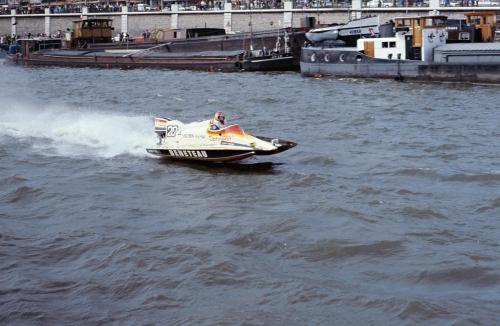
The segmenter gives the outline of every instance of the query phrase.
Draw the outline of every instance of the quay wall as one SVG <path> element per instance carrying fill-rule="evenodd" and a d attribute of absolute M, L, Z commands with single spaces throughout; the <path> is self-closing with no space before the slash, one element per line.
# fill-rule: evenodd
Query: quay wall
<path fill-rule="evenodd" d="M 128 15 L 128 31 L 130 35 L 135 36 L 141 35 L 144 30 L 148 30 L 170 28 L 171 22 L 170 15 L 160 14 L 155 15 Z M 115 28 L 115 32 L 121 32 L 121 18 L 118 18 L 117 21 L 113 21 L 113 25 Z"/>
<path fill-rule="evenodd" d="M 11 21 L 10 17 L 7 19 L 2 19 L 1 15 L 0 18 L 0 35 L 6 35 L 11 34 Z"/>
<path fill-rule="evenodd" d="M 224 17 L 222 13 L 218 14 L 201 14 L 193 15 L 185 14 L 179 15 L 178 20 L 178 27 L 181 28 L 205 28 L 203 27 L 212 28 L 224 28 Z"/>
<path fill-rule="evenodd" d="M 322 24 L 341 23 L 347 22 L 352 14 L 348 9 L 321 9 L 317 10 L 309 9 L 304 10 L 300 9 L 285 10 L 281 9 L 261 10 L 246 11 L 242 10 L 218 11 L 201 11 L 139 12 L 98 13 L 100 14 L 87 13 L 87 17 L 99 17 L 112 19 L 116 33 L 124 31 L 133 36 L 137 36 L 147 29 L 169 28 L 173 27 L 180 28 L 208 27 L 213 28 L 224 28 L 228 30 L 246 32 L 250 31 L 250 24 L 253 31 L 267 30 L 285 26 L 301 27 L 302 18 L 313 17 Z M 72 28 L 72 21 L 81 18 L 81 13 L 71 14 L 0 15 L 0 35 L 17 34 L 30 33 L 34 34 L 50 32 L 52 34 L 59 30 L 64 31 Z M 429 8 L 420 8 L 410 7 L 408 8 L 380 8 L 364 9 L 357 12 L 363 15 L 377 15 L 381 17 L 380 21 L 384 22 L 395 17 L 407 16 L 424 15 L 429 13 Z M 448 8 L 438 11 L 442 14 L 451 18 L 463 18 L 463 13 L 472 10 L 472 8 Z M 291 21 L 286 22 L 286 14 L 291 15 Z M 491 8 L 477 8 L 473 10 L 491 10 Z M 225 14 L 230 14 L 230 20 L 225 20 Z M 15 26 L 11 23 L 15 20 Z"/>

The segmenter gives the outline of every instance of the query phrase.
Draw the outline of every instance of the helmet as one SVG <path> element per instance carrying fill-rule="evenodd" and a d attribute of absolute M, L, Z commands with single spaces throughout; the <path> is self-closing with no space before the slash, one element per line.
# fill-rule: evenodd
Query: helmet
<path fill-rule="evenodd" d="M 215 113 L 214 117 L 214 121 L 218 121 L 223 124 L 225 123 L 225 117 L 223 112 L 219 111 Z"/>

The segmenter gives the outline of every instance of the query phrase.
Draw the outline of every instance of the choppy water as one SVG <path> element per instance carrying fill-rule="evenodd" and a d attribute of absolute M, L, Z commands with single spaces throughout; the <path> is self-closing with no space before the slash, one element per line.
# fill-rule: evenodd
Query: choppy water
<path fill-rule="evenodd" d="M 500 319 L 500 88 L 494 86 L 400 83 L 391 81 L 306 79 L 297 74 L 228 74 L 153 70 L 25 69 L 0 64 L 0 324 L 235 325 L 433 325 L 495 325 Z M 247 160 L 239 164 L 212 166 L 164 162 L 145 153 L 144 148 L 155 141 L 150 116 L 157 113 L 189 122 L 208 118 L 214 111 L 223 110 L 230 122 L 239 122 L 249 133 L 298 141 L 299 146 L 280 155 Z"/>

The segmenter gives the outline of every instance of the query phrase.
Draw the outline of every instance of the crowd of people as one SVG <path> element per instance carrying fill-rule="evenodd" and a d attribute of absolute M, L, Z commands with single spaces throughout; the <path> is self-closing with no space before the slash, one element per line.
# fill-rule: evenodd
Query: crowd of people
<path fill-rule="evenodd" d="M 88 13 L 112 12 L 120 12 L 123 6 L 128 5 L 128 12 L 135 12 L 170 10 L 172 2 L 164 2 L 162 6 L 160 1 L 155 1 L 152 6 L 147 3 L 140 3 L 132 4 L 124 2 L 117 2 L 111 3 L 107 2 L 99 3 L 91 3 L 87 4 L 87 9 Z M 18 14 L 41 14 L 45 13 L 45 9 L 49 8 L 51 14 L 66 13 L 81 13 L 84 5 L 80 4 L 74 4 L 69 2 L 64 5 L 29 5 L 15 7 L 0 7 L 0 15 L 9 15 L 12 9 L 16 9 Z M 283 0 L 232 0 L 232 10 L 249 10 L 253 9 L 257 10 L 266 9 L 283 9 Z M 192 10 L 224 10 L 225 0 L 192 0 L 190 1 L 179 1 L 178 6 L 179 10 L 187 11 Z M 338 7 L 349 7 L 352 0 L 293 0 L 295 8 Z"/>
<path fill-rule="evenodd" d="M 171 1 L 161 3 L 161 0 L 157 0 L 150 6 L 148 2 L 144 3 L 114 2 L 90 3 L 86 5 L 88 13 L 114 12 L 118 12 L 122 11 L 122 6 L 128 5 L 128 12 L 158 11 L 171 9 Z M 45 13 L 45 9 L 49 8 L 51 14 L 64 13 L 81 13 L 84 5 L 80 3 L 71 3 L 69 2 L 64 5 L 32 5 L 18 6 L 16 9 L 18 14 L 41 14 Z M 279 9 L 283 8 L 283 0 L 232 0 L 232 10 L 244 10 Z M 341 8 L 350 7 L 352 0 L 292 0 L 294 8 L 312 9 L 317 8 Z M 184 1 L 177 1 L 179 10 L 223 10 L 224 6 L 225 0 L 188 0 Z M 362 0 L 365 7 L 402 7 L 421 6 L 429 2 L 422 0 Z M 478 0 L 441 0 L 442 6 L 478 6 Z M 0 6 L 0 15 L 9 15 L 14 7 Z"/>
<path fill-rule="evenodd" d="M 63 37 L 63 33 L 60 29 L 54 33 L 50 35 L 48 35 L 44 33 L 33 33 L 25 32 L 19 35 L 13 34 L 0 35 L 0 44 L 6 44 L 8 45 L 16 42 L 17 40 L 22 39 L 30 39 L 40 37 L 58 38 L 62 38 Z"/>
<path fill-rule="evenodd" d="M 9 45 L 15 42 L 19 37 L 16 35 L 2 35 L 4 36 L 0 36 L 0 44 L 5 45 Z"/>

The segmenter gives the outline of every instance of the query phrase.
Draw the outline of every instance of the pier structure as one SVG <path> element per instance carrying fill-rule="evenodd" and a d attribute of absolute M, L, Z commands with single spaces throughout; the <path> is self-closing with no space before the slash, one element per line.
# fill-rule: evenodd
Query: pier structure
<path fill-rule="evenodd" d="M 41 33 L 48 35 L 53 35 L 59 31 L 64 32 L 71 28 L 73 20 L 88 17 L 112 18 L 116 33 L 123 32 L 133 35 L 140 35 L 145 30 L 175 28 L 198 28 L 202 27 L 215 28 L 223 28 L 228 32 L 242 32 L 267 30 L 285 27 L 304 27 L 303 23 L 307 17 L 314 17 L 316 22 L 324 24 L 337 23 L 344 23 L 351 19 L 369 15 L 377 15 L 381 17 L 381 21 L 386 21 L 395 17 L 424 15 L 432 11 L 436 11 L 451 18 L 463 18 L 464 12 L 498 10 L 497 7 L 441 7 L 439 0 L 430 0 L 429 6 L 421 7 L 396 7 L 366 8 L 362 6 L 362 0 L 353 0 L 350 8 L 293 8 L 293 1 L 284 1 L 282 9 L 234 9 L 229 1 L 221 10 L 182 10 L 178 4 L 172 4 L 170 10 L 139 12 L 130 12 L 126 6 L 121 7 L 121 12 L 109 12 L 89 13 L 88 8 L 83 7 L 81 13 L 51 13 L 47 7 L 44 13 L 38 14 L 18 14 L 15 9 L 11 10 L 10 15 L 0 15 L 0 35 L 21 35 L 29 33 L 34 35 Z"/>

